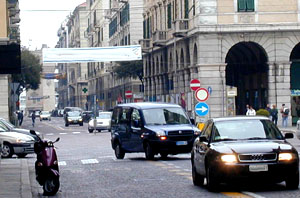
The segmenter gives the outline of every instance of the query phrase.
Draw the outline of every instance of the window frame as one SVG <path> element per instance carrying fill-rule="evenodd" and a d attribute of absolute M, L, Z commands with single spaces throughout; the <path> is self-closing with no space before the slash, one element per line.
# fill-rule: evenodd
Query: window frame
<path fill-rule="evenodd" d="M 237 11 L 240 12 L 255 12 L 255 0 L 237 0 Z M 245 5 L 242 5 L 243 4 Z"/>

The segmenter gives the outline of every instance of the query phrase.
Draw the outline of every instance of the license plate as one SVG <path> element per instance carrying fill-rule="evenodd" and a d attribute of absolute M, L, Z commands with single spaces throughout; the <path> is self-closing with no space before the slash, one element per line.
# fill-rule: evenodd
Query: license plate
<path fill-rule="evenodd" d="M 249 165 L 249 171 L 252 172 L 257 172 L 268 171 L 268 165 Z"/>
<path fill-rule="evenodd" d="M 33 148 L 34 146 L 34 144 L 31 144 L 30 147 Z"/>
<path fill-rule="evenodd" d="M 178 141 L 177 140 L 176 145 L 180 146 L 181 145 L 187 145 L 187 141 Z"/>

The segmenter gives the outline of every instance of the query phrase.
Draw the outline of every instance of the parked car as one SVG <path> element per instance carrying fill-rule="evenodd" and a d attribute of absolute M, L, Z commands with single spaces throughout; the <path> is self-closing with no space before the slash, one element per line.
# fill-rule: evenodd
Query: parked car
<path fill-rule="evenodd" d="M 1 154 L 3 158 L 9 158 L 13 156 L 15 154 L 19 157 L 24 157 L 28 154 L 34 153 L 34 145 L 35 141 L 34 140 L 31 136 L 15 132 L 5 130 L 5 129 L 0 126 L 0 139 L 3 143 L 2 149 L 2 153 Z"/>
<path fill-rule="evenodd" d="M 293 137 L 293 133 L 287 133 L 283 136 L 280 130 L 266 117 L 239 117 L 217 118 L 211 119 L 207 121 L 201 135 L 195 140 L 191 154 L 192 170 L 192 176 L 194 185 L 203 185 L 206 177 L 208 190 L 217 191 L 220 183 L 245 182 L 256 182 L 277 183 L 285 181 L 287 188 L 292 189 L 298 188 L 299 182 L 299 158 L 297 150 L 285 140 Z"/>
<path fill-rule="evenodd" d="M 32 137 L 36 140 L 34 141 L 38 141 L 38 137 L 35 137 L 37 136 L 31 134 L 30 131 L 31 130 L 26 129 L 18 128 L 12 124 L 8 121 L 2 118 L 0 118 L 0 127 L 4 128 L 7 131 L 16 132 L 31 136 Z M 36 133 L 39 137 L 43 139 L 44 138 L 42 134 L 41 133 L 36 131 Z"/>
<path fill-rule="evenodd" d="M 200 131 L 194 124 L 194 119 L 189 119 L 182 107 L 176 104 L 160 103 L 134 103 L 122 104 L 115 107 L 114 106 L 111 123 L 111 143 L 112 147 L 115 151 L 115 155 L 117 159 L 123 159 L 126 152 L 145 152 L 146 159 L 153 159 L 156 154 L 160 154 L 163 159 L 169 154 L 190 153 L 195 139 L 199 135 Z"/>
<path fill-rule="evenodd" d="M 82 113 L 82 117 L 84 122 L 89 122 L 91 118 L 92 119 L 94 117 L 94 113 L 91 111 L 83 111 Z"/>
<path fill-rule="evenodd" d="M 101 132 L 101 130 L 109 130 L 110 132 L 111 124 L 111 118 L 112 112 L 106 112 L 102 111 L 104 112 L 100 112 L 98 117 L 96 117 L 96 130 L 99 132 Z M 91 133 L 95 129 L 94 124 L 95 124 L 95 120 L 93 117 L 88 123 L 88 131 Z"/>
<path fill-rule="evenodd" d="M 73 125 L 76 124 L 74 125 L 79 124 L 81 126 L 83 126 L 83 120 L 81 114 L 81 112 L 77 111 L 70 111 L 66 113 L 65 118 L 65 126 L 67 127 L 71 124 Z"/>
<path fill-rule="evenodd" d="M 40 120 L 40 121 L 45 120 L 51 121 L 51 115 L 49 111 L 41 111 L 39 116 Z"/>

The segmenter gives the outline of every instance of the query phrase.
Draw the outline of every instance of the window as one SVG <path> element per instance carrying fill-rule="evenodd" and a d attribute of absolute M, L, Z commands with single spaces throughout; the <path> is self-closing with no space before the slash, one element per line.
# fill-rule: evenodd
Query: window
<path fill-rule="evenodd" d="M 254 10 L 254 0 L 238 0 L 238 11 L 241 12 L 253 12 Z"/>
<path fill-rule="evenodd" d="M 168 8 L 167 14 L 168 12 L 168 17 L 167 21 L 168 27 L 169 29 L 173 27 L 171 26 L 172 24 L 172 20 L 171 15 L 172 17 L 171 8 L 171 2 L 170 4 L 169 2 L 168 6 L 167 10 Z"/>
<path fill-rule="evenodd" d="M 189 18 L 189 0 L 185 0 L 184 5 L 185 9 L 184 18 L 187 19 Z"/>

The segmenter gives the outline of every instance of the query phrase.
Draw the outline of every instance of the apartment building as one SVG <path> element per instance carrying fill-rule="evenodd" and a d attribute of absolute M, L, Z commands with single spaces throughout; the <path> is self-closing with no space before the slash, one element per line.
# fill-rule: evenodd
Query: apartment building
<path fill-rule="evenodd" d="M 191 79 L 199 79 L 203 88 L 210 87 L 211 93 L 207 102 L 210 107 L 210 113 L 205 117 L 217 117 L 225 115 L 245 114 L 246 104 L 250 104 L 256 109 L 265 108 L 267 104 L 275 104 L 279 109 L 283 103 L 292 109 L 290 123 L 297 121 L 300 116 L 300 82 L 297 78 L 300 72 L 299 57 L 299 48 L 300 31 L 299 27 L 300 17 L 299 13 L 300 2 L 295 0 L 259 0 L 204 0 L 200 1 L 192 0 L 144 0 L 145 7 L 144 14 L 144 36 L 141 42 L 144 54 L 145 100 L 174 102 L 182 104 L 190 115 L 194 115 L 194 107 L 197 102 L 192 91 L 190 90 L 189 85 Z M 228 89 L 234 90 L 233 95 L 228 95 Z"/>

